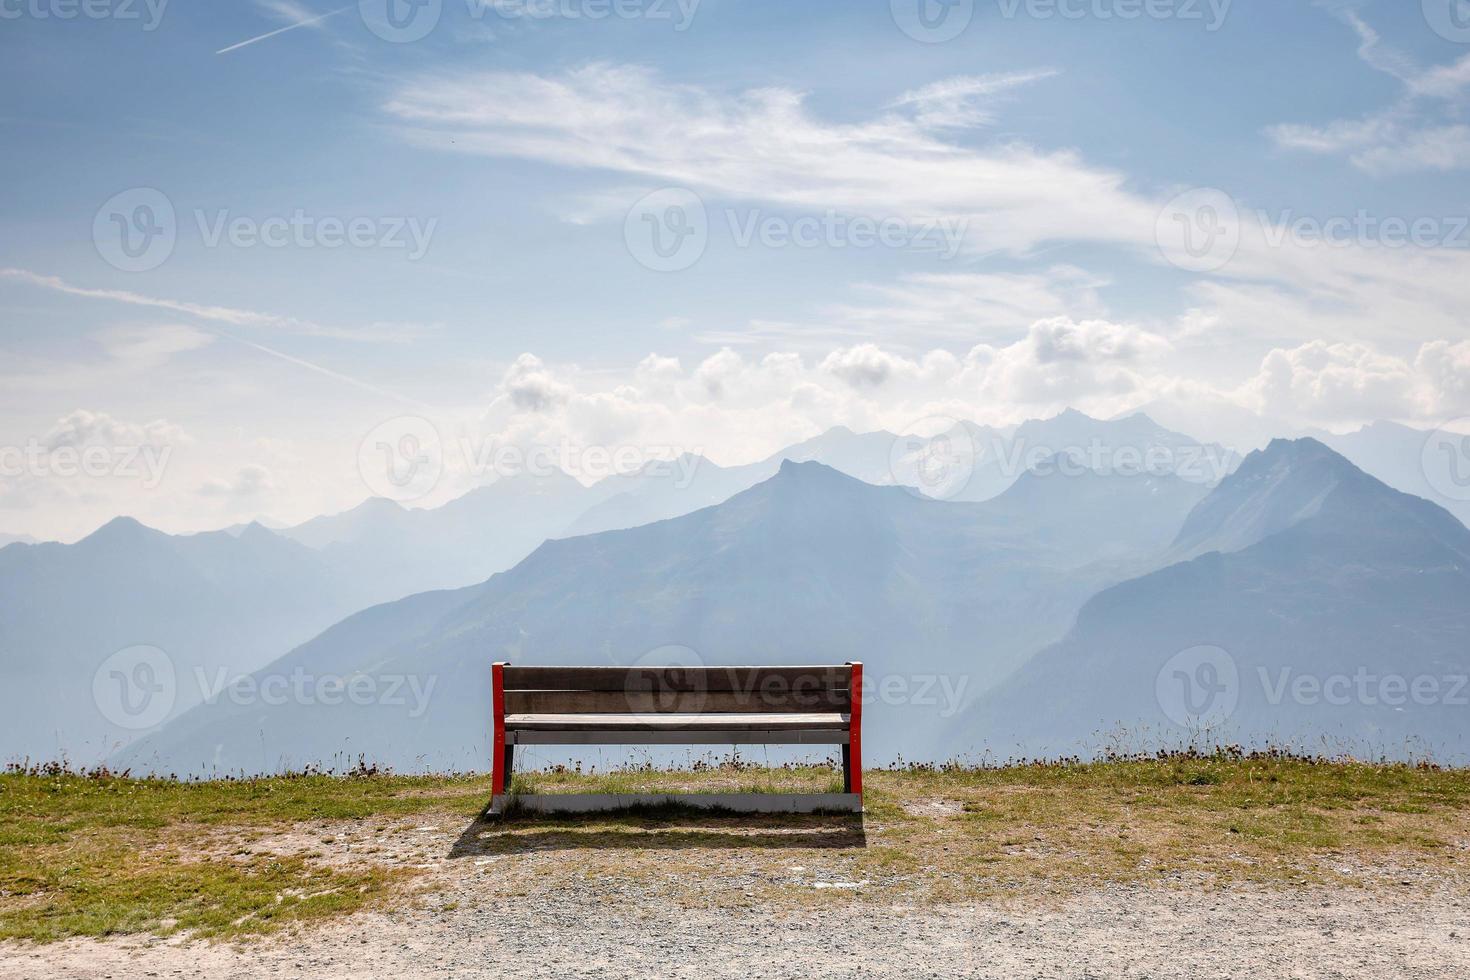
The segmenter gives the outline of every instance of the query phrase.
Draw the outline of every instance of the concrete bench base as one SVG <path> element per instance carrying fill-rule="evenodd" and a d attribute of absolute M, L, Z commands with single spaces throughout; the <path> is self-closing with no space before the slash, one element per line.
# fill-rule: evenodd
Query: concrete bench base
<path fill-rule="evenodd" d="M 637 807 L 683 806 L 693 808 L 745 813 L 862 812 L 861 794 L 852 793 L 793 794 L 777 793 L 680 794 L 641 793 L 637 794 L 525 794 L 513 797 L 506 795 L 494 796 L 487 815 L 502 815 L 508 803 L 517 809 L 538 813 L 585 813 L 622 810 Z"/>

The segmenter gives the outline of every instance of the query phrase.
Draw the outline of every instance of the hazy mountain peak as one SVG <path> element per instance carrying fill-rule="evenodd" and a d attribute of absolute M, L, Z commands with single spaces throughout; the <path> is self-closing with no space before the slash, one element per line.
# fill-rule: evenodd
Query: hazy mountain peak
<path fill-rule="evenodd" d="M 1428 502 L 1391 489 L 1318 440 L 1309 438 L 1272 440 L 1265 449 L 1252 452 L 1230 476 L 1190 513 L 1174 545 L 1180 559 L 1210 551 L 1232 552 L 1242 550 L 1274 534 L 1310 520 L 1319 520 L 1322 532 L 1361 535 L 1390 522 L 1400 528 L 1403 519 L 1433 528 L 1437 534 L 1446 535 L 1446 543 L 1460 539 L 1462 527 L 1449 513 Z"/>
<path fill-rule="evenodd" d="M 768 482 L 774 486 L 787 487 L 799 487 L 803 489 L 832 490 L 850 489 L 854 487 L 872 489 L 868 485 L 832 467 L 816 461 L 802 461 L 783 459 L 777 472 Z"/>
<path fill-rule="evenodd" d="M 273 540 L 279 540 L 279 536 L 269 528 L 257 520 L 249 522 L 241 528 L 237 536 L 242 541 L 265 539 Z"/>
<path fill-rule="evenodd" d="M 77 543 L 122 543 L 137 541 L 156 536 L 164 536 L 163 533 L 148 527 L 135 518 L 128 516 L 117 516 Z"/>

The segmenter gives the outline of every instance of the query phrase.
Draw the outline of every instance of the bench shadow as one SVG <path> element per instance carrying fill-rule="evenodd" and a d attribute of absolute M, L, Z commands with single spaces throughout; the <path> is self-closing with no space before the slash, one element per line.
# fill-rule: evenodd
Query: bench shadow
<path fill-rule="evenodd" d="M 448 853 L 448 859 L 568 850 L 791 849 L 861 849 L 867 846 L 862 814 L 748 814 L 694 811 L 652 815 L 633 812 L 604 812 L 584 814 L 514 814 L 507 816 L 477 816 L 462 832 Z"/>

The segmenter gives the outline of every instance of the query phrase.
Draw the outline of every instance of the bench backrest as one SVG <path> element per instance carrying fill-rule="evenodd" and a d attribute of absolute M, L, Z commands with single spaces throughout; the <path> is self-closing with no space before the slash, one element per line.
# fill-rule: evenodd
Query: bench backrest
<path fill-rule="evenodd" d="M 834 666 L 648 667 L 548 667 L 497 665 L 503 670 L 504 710 L 507 714 L 664 713 L 851 712 L 851 686 L 857 664 Z"/>

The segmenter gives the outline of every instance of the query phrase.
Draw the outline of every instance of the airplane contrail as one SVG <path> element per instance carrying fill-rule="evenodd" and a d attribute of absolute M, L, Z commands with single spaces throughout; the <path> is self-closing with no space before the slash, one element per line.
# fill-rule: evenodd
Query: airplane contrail
<path fill-rule="evenodd" d="M 317 23 L 351 8 L 351 4 L 268 32 L 245 40 L 218 50 L 214 53 L 220 55 L 234 51 L 244 47 L 280 34 Z"/>

